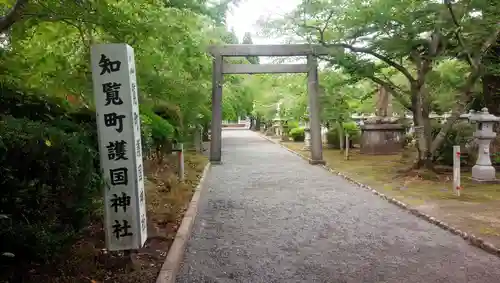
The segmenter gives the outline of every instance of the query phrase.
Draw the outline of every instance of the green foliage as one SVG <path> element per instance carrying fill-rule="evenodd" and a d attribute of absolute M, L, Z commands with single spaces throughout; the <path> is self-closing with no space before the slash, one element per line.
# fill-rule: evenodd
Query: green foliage
<path fill-rule="evenodd" d="M 343 131 L 344 135 L 347 134 L 349 135 L 349 146 L 351 147 L 355 144 L 359 144 L 361 132 L 359 127 L 358 127 L 356 123 L 352 122 L 346 122 L 348 123 L 343 123 Z M 338 126 L 336 123 L 333 127 L 331 127 L 327 133 L 327 143 L 335 148 L 340 148 L 340 142 Z"/>
<path fill-rule="evenodd" d="M 474 127 L 467 121 L 462 121 L 453 125 L 452 129 L 448 133 L 445 140 L 434 156 L 435 160 L 441 164 L 452 166 L 453 164 L 453 145 L 459 145 L 463 148 L 474 139 L 473 137 Z M 441 128 L 441 124 L 434 121 L 432 126 L 433 126 L 432 136 L 436 137 L 439 132 Z"/>
<path fill-rule="evenodd" d="M 293 141 L 297 142 L 301 142 L 305 140 L 305 133 L 304 128 L 300 127 L 296 127 L 298 128 L 292 128 L 289 133 L 289 134 Z"/>
<path fill-rule="evenodd" d="M 1 246 L 0 250 L 13 252 L 18 258 L 32 260 L 41 259 L 46 260 L 68 245 L 81 229 L 87 225 L 89 218 L 96 210 L 94 198 L 100 194 L 100 175 L 97 169 L 97 150 L 87 132 L 67 132 L 43 122 L 14 118 L 10 116 L 3 118 L 0 122 L 0 184 L 0 210 L 12 219 L 12 224 L 3 223 L 0 229 Z M 71 125 L 72 129 L 77 129 L 79 125 Z M 72 123 L 65 120 L 67 126 Z"/>

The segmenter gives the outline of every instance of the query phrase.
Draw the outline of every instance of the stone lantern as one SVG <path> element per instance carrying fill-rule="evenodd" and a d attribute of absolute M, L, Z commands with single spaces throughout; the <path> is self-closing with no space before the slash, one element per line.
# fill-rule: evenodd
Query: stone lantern
<path fill-rule="evenodd" d="M 289 128 L 288 121 L 286 120 L 282 120 L 281 123 L 281 129 L 282 133 L 281 137 L 281 141 L 289 141 Z"/>
<path fill-rule="evenodd" d="M 310 132 L 309 113 L 309 105 L 306 109 L 306 113 L 304 115 L 305 126 L 304 131 L 304 145 L 303 150 L 310 150 L 311 148 L 311 137 Z"/>
<path fill-rule="evenodd" d="M 480 113 L 472 110 L 467 114 L 460 115 L 469 119 L 469 121 L 476 124 L 476 130 L 474 133 L 478 146 L 478 157 L 476 163 L 472 169 L 472 180 L 480 182 L 496 182 L 495 169 L 492 165 L 490 157 L 490 142 L 496 137 L 496 133 L 493 131 L 493 127 L 496 122 L 500 121 L 500 117 L 497 117 L 489 113 L 487 108 L 483 108 Z"/>

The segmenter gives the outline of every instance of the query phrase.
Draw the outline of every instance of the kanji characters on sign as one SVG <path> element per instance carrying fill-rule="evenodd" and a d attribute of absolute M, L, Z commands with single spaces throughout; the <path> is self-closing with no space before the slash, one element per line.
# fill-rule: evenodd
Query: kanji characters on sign
<path fill-rule="evenodd" d="M 119 61 L 111 61 L 106 55 L 102 54 L 101 53 L 101 58 L 99 62 L 99 66 L 101 67 L 101 71 L 100 75 L 102 75 L 106 73 L 116 72 L 120 70 L 121 64 L 121 62 Z"/>
<path fill-rule="evenodd" d="M 126 155 L 127 151 L 126 147 L 127 143 L 125 140 L 121 140 L 117 141 L 110 141 L 107 147 L 108 151 L 108 156 L 109 160 L 116 160 L 114 161 L 121 160 L 128 160 L 128 158 Z"/>
<path fill-rule="evenodd" d="M 115 127 L 115 130 L 119 133 L 121 133 L 123 130 L 123 119 L 127 116 L 123 115 L 118 115 L 117 113 L 113 112 L 109 113 L 104 114 L 104 123 L 106 127 Z"/>
<path fill-rule="evenodd" d="M 101 44 L 92 46 L 91 55 L 93 80 L 99 135 L 100 160 L 107 186 L 104 193 L 105 207 L 105 226 L 107 249 L 112 250 L 128 250 L 141 248 L 147 237 L 147 225 L 143 177 L 143 168 L 141 152 L 140 119 L 133 49 L 125 44 Z"/>

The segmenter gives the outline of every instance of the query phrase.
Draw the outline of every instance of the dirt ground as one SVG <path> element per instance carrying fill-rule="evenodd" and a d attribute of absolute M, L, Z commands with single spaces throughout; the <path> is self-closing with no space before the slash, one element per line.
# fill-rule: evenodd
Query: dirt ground
<path fill-rule="evenodd" d="M 106 282 L 129 283 L 149 283 L 154 282 L 163 263 L 196 187 L 207 161 L 206 157 L 188 152 L 185 156 L 185 171 L 186 175 L 184 183 L 178 182 L 175 172 L 175 156 L 168 157 L 163 164 L 148 160 L 144 161 L 145 172 L 147 177 L 145 183 L 148 213 L 148 239 L 144 247 L 131 255 L 125 255 L 121 252 L 107 252 L 105 248 L 102 218 L 98 219 L 84 231 L 84 235 L 78 242 L 74 244 L 71 251 L 50 263 L 43 265 L 31 266 L 22 277 L 21 282 L 54 283 L 77 283 L 82 282 L 97 283 Z"/>
<path fill-rule="evenodd" d="M 401 169 L 409 167 L 408 160 L 401 155 L 377 156 L 361 155 L 357 149 L 350 150 L 349 160 L 344 160 L 344 153 L 339 150 L 324 149 L 324 158 L 330 168 L 339 171 L 356 180 L 382 192 L 426 213 L 450 224 L 461 230 L 478 236 L 492 243 L 496 246 L 500 246 L 500 186 L 496 184 L 475 184 L 468 178 L 471 174 L 463 171 L 461 181 L 463 189 L 460 196 L 456 196 L 452 189 L 452 173 L 443 173 L 433 180 L 428 180 L 416 174 L 401 174 Z M 304 155 L 311 153 L 302 149 L 304 143 L 285 142 L 284 145 L 291 149 Z"/>

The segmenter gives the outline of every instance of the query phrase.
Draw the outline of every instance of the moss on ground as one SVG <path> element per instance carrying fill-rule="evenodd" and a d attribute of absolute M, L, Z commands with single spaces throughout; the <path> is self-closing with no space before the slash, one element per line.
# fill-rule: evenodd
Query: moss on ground
<path fill-rule="evenodd" d="M 483 237 L 500 246 L 500 221 L 498 217 L 500 204 L 500 186 L 493 184 L 480 184 L 474 183 L 469 179 L 470 173 L 462 172 L 461 184 L 463 188 L 459 197 L 452 191 L 452 173 L 445 173 L 429 178 L 419 171 L 413 174 L 402 174 L 400 169 L 409 168 L 411 158 L 400 154 L 396 155 L 377 156 L 360 154 L 359 150 L 355 149 L 350 150 L 349 160 L 345 160 L 343 151 L 328 149 L 324 149 L 324 159 L 329 167 L 365 184 L 453 225 L 458 228 Z M 296 152 L 309 156 L 310 152 L 302 150 L 304 143 L 284 142 L 282 144 Z"/>

